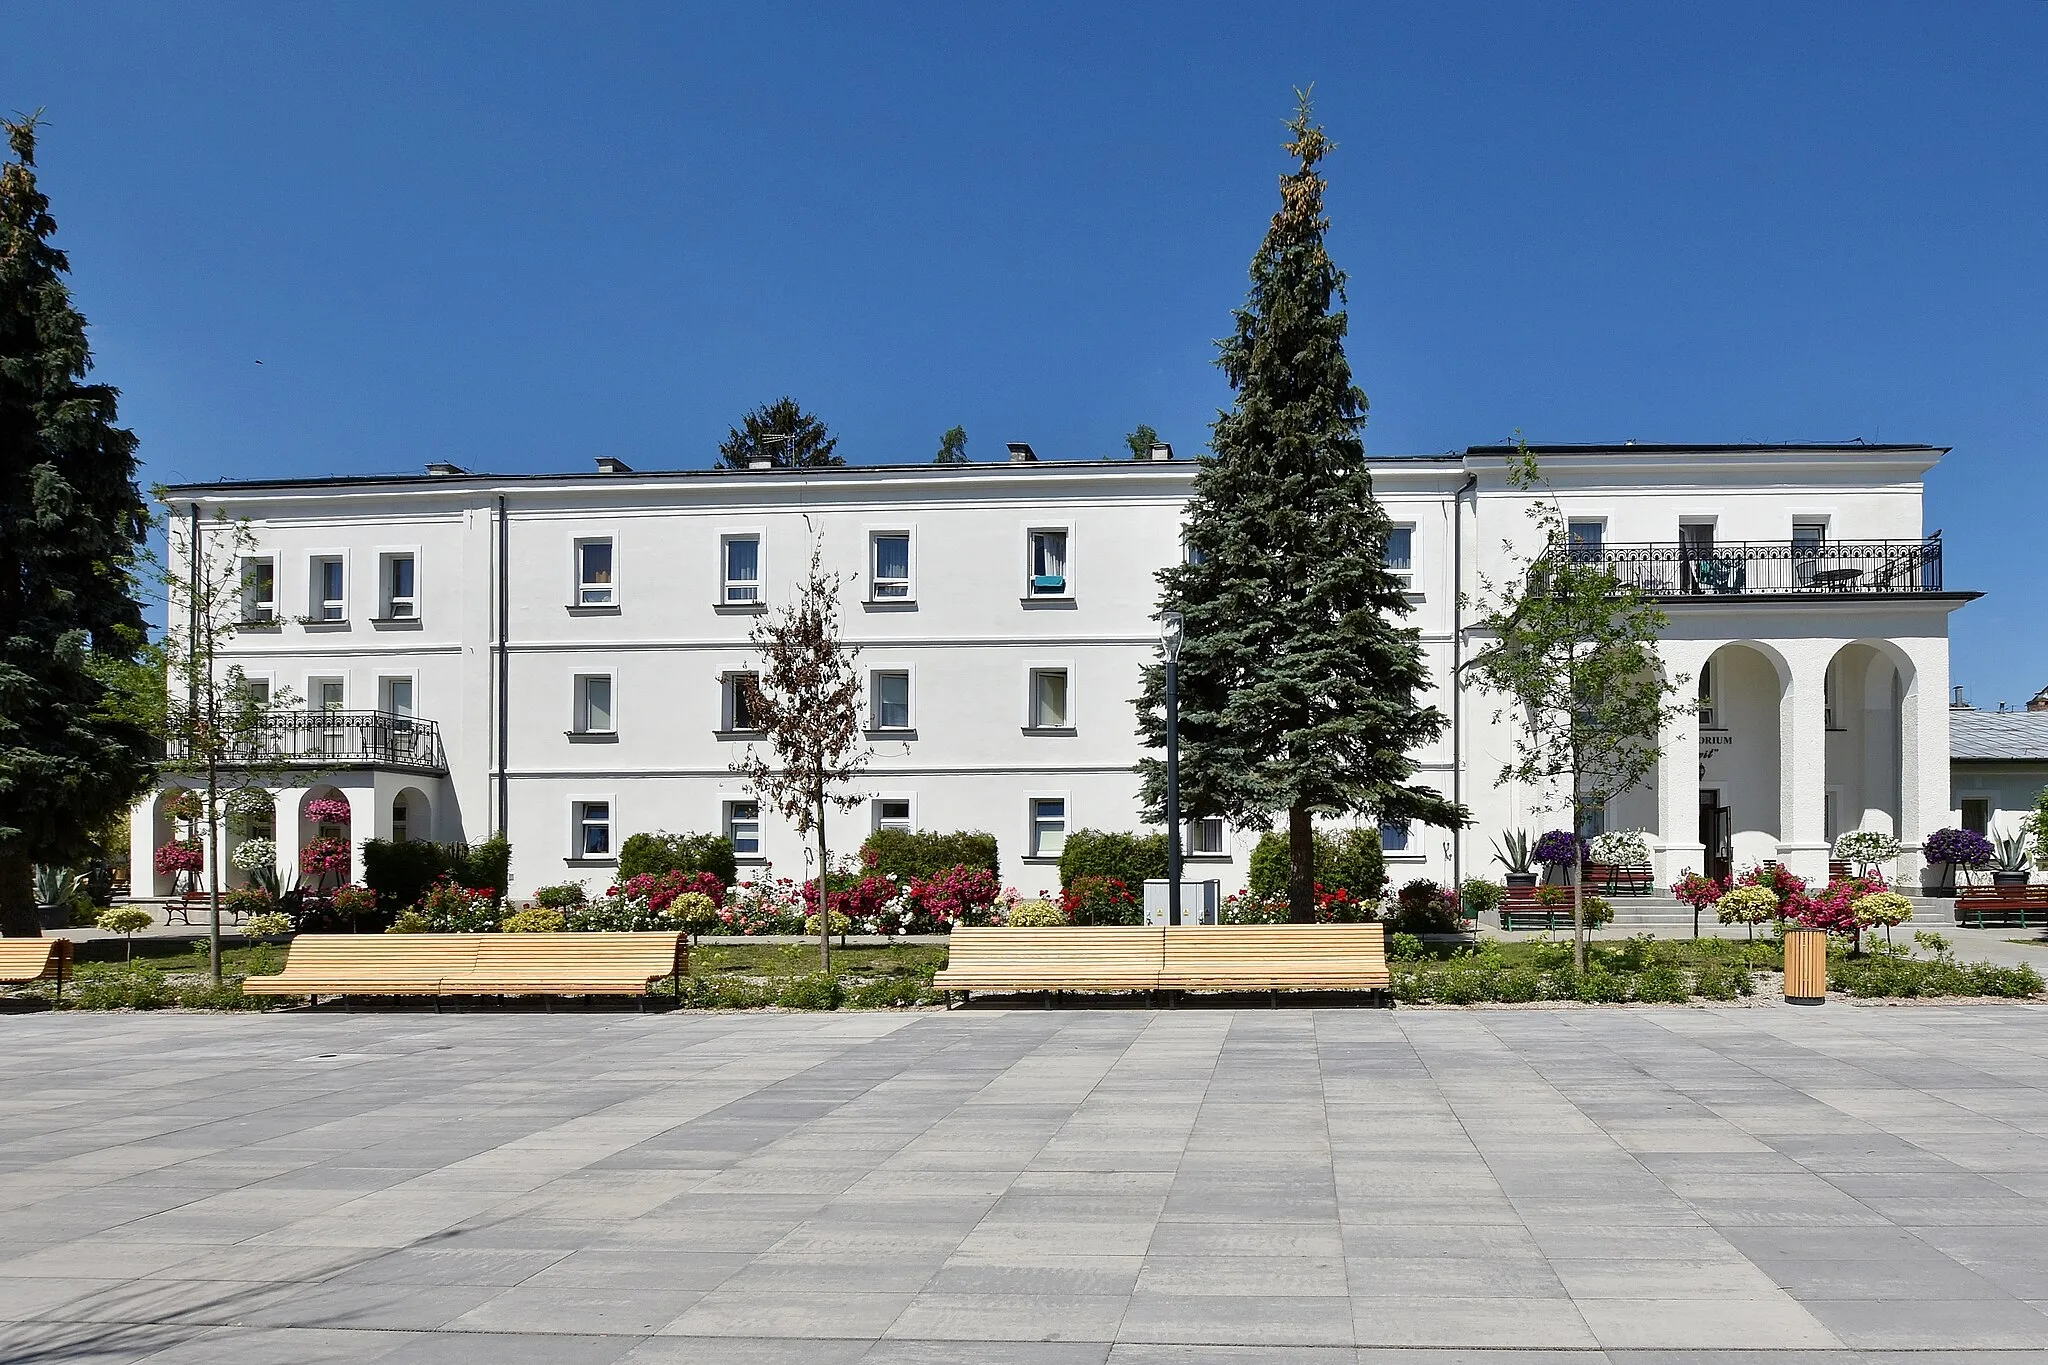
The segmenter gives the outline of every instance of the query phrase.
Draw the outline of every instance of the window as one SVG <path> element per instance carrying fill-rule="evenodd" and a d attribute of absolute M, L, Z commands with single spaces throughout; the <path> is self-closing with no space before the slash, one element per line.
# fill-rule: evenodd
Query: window
<path fill-rule="evenodd" d="M 1205 551 L 1196 546 L 1187 538 L 1186 529 L 1183 527 L 1182 540 L 1183 562 L 1189 565 L 1198 565 L 1206 563 L 1208 557 Z"/>
<path fill-rule="evenodd" d="M 614 732 L 613 700 L 613 678 L 609 675 L 581 675 L 575 678 L 574 732 L 586 734 L 608 734 Z"/>
<path fill-rule="evenodd" d="M 1188 822 L 1186 843 L 1187 851 L 1194 855 L 1224 855 L 1227 851 L 1227 836 L 1226 823 L 1222 817 L 1204 817 Z"/>
<path fill-rule="evenodd" d="M 395 843 L 407 842 L 409 838 L 410 810 L 408 799 L 402 795 L 394 798 L 391 810 L 391 841 Z"/>
<path fill-rule="evenodd" d="M 1030 803 L 1031 836 L 1031 854 L 1035 857 L 1058 857 L 1063 850 L 1066 831 L 1066 800 L 1062 798 L 1033 798 Z"/>
<path fill-rule="evenodd" d="M 309 688 L 309 698 L 312 710 L 319 712 L 339 712 L 345 708 L 345 685 L 343 679 L 327 678 L 310 679 Z"/>
<path fill-rule="evenodd" d="M 1059 597 L 1068 595 L 1068 532 L 1062 529 L 1032 530 L 1029 534 L 1029 595 L 1040 597 Z"/>
<path fill-rule="evenodd" d="M 1714 666 L 1710 660 L 1702 664 L 1699 676 L 1697 694 L 1699 726 L 1703 729 L 1718 729 L 1716 710 L 1713 693 Z"/>
<path fill-rule="evenodd" d="M 614 542 L 608 538 L 576 541 L 577 588 L 576 605 L 583 607 L 607 607 L 617 605 L 614 565 Z"/>
<path fill-rule="evenodd" d="M 311 577 L 313 602 L 312 616 L 315 621 L 324 622 L 343 621 L 346 616 L 344 560 L 339 556 L 317 558 L 313 560 Z"/>
<path fill-rule="evenodd" d="M 409 719 L 414 716 L 414 680 L 409 677 L 390 677 L 380 681 L 380 709 L 393 716 Z"/>
<path fill-rule="evenodd" d="M 890 532 L 876 534 L 871 538 L 872 552 L 871 597 L 876 600 L 906 600 L 911 597 L 910 540 L 908 533 Z"/>
<path fill-rule="evenodd" d="M 275 561 L 267 558 L 253 558 L 242 561 L 242 623 L 252 625 L 268 625 L 276 623 L 276 582 Z"/>
<path fill-rule="evenodd" d="M 241 694 L 247 703 L 258 708 L 268 708 L 272 694 L 272 680 L 267 677 L 254 677 L 244 676 L 241 681 Z"/>
<path fill-rule="evenodd" d="M 1792 556 L 1795 585 L 1802 588 L 1814 586 L 1826 538 L 1826 523 L 1815 521 L 1794 521 L 1792 528 Z"/>
<path fill-rule="evenodd" d="M 1988 835 L 1990 820 L 1990 801 L 1986 798 L 1965 798 L 1961 803 L 1961 822 L 1964 829 L 1983 835 Z"/>
<path fill-rule="evenodd" d="M 1070 728 L 1069 693 L 1069 674 L 1063 667 L 1031 670 L 1029 684 L 1029 728 L 1057 730 Z"/>
<path fill-rule="evenodd" d="M 395 554 L 384 557 L 384 594 L 383 615 L 390 620 L 409 620 L 416 618 L 417 610 L 415 587 L 416 560 L 413 554 Z"/>
<path fill-rule="evenodd" d="M 725 832 L 733 847 L 736 856 L 742 858 L 759 858 L 761 854 L 761 824 L 759 803 L 754 801 L 730 801 L 725 804 Z"/>
<path fill-rule="evenodd" d="M 727 673 L 723 679 L 723 731 L 733 733 L 754 733 L 760 728 L 753 713 L 752 698 L 753 688 L 758 685 L 758 675 L 751 672 Z"/>
<path fill-rule="evenodd" d="M 872 704 L 872 729 L 877 730 L 907 730 L 911 728 L 910 678 L 908 671 L 879 671 L 871 674 Z"/>
<path fill-rule="evenodd" d="M 872 802 L 873 829 L 909 832 L 913 829 L 911 810 L 911 801 L 907 798 L 894 798 L 876 797 Z"/>
<path fill-rule="evenodd" d="M 1831 847 L 1840 832 L 1838 825 L 1839 793 L 1837 789 L 1827 789 L 1824 794 L 1824 834 Z"/>
<path fill-rule="evenodd" d="M 1599 804 L 1587 806 L 1581 809 L 1579 819 L 1579 833 L 1581 837 L 1589 840 L 1606 832 L 1608 823 L 1606 806 L 1604 802 Z"/>
<path fill-rule="evenodd" d="M 1382 849 L 1386 852 L 1404 852 L 1408 849 L 1410 837 L 1409 823 L 1404 821 L 1382 819 L 1377 825 Z"/>
<path fill-rule="evenodd" d="M 612 817 L 610 801 L 583 801 L 575 803 L 576 841 L 576 857 L 586 859 L 609 857 L 611 852 Z"/>
<path fill-rule="evenodd" d="M 1596 520 L 1573 520 L 1568 523 L 1568 541 L 1571 557 L 1575 562 L 1599 564 L 1602 557 L 1601 552 L 1604 539 L 1604 522 Z"/>
<path fill-rule="evenodd" d="M 1823 686 L 1824 730 L 1835 731 L 1841 729 L 1840 718 L 1837 701 L 1837 679 L 1835 665 L 1831 662 L 1824 673 Z"/>
<path fill-rule="evenodd" d="M 729 605 L 757 604 L 762 600 L 760 542 L 759 536 L 727 536 L 722 543 L 723 575 L 722 602 Z"/>
<path fill-rule="evenodd" d="M 1390 529 L 1386 544 L 1384 560 L 1386 567 L 1394 572 L 1405 590 L 1413 590 L 1413 549 L 1414 527 L 1397 526 Z"/>

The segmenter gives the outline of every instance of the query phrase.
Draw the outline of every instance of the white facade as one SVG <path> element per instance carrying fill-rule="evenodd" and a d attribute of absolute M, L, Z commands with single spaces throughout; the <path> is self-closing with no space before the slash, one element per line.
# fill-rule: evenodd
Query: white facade
<path fill-rule="evenodd" d="M 850 850 L 881 820 L 996 834 L 1006 881 L 1027 892 L 1057 886 L 1057 830 L 1138 828 L 1134 701 L 1141 667 L 1156 655 L 1155 572 L 1181 554 L 1181 514 L 1194 463 L 1157 460 L 512 477 L 461 474 L 190 486 L 170 491 L 175 509 L 247 520 L 273 569 L 276 624 L 237 637 L 234 659 L 303 708 L 398 713 L 438 724 L 446 775 L 391 761 L 319 765 L 319 791 L 352 801 L 354 838 L 391 836 L 394 801 L 403 798 L 408 836 L 477 840 L 502 823 L 513 844 L 513 894 L 567 879 L 604 887 L 620 843 L 641 830 L 749 832 L 744 787 L 729 769 L 748 747 L 724 677 L 755 665 L 746 638 L 765 606 L 787 601 L 814 545 L 847 582 L 842 621 L 868 679 L 873 760 L 863 809 L 831 819 L 832 846 Z M 1938 541 L 1922 547 L 1921 479 L 1942 452 L 1928 447 L 1568 448 L 1537 451 L 1564 513 L 1667 602 L 1666 666 L 1675 674 L 1714 673 L 1713 713 L 1674 725 L 1655 782 L 1616 800 L 1608 825 L 1650 829 L 1661 879 L 1704 865 L 1702 791 L 1716 792 L 1738 864 L 1776 856 L 1801 871 L 1823 871 L 1830 826 L 1895 828 L 1910 850 L 1948 816 L 1947 614 L 1970 595 L 1939 591 Z M 1506 568 L 1502 540 L 1529 544 L 1528 496 L 1506 486 L 1504 450 L 1374 461 L 1377 496 L 1410 538 L 1416 626 L 1455 729 L 1419 755 L 1419 779 L 1467 801 L 1477 823 L 1461 835 L 1420 829 L 1389 860 L 1391 878 L 1498 875 L 1487 850 L 1501 828 L 1558 825 L 1554 798 L 1495 781 L 1512 743 L 1487 696 L 1450 694 L 1463 593 Z M 1240 886 L 1256 831 L 1229 830 L 1218 854 L 1192 853 L 1189 875 Z M 806 855 L 792 831 L 762 811 L 759 854 L 782 875 L 803 876 Z M 152 888 L 150 853 L 167 831 L 148 804 L 135 818 L 134 888 Z M 289 817 L 310 789 L 291 789 L 280 804 L 281 861 L 311 832 Z M 386 755 L 392 723 L 368 719 Z"/>

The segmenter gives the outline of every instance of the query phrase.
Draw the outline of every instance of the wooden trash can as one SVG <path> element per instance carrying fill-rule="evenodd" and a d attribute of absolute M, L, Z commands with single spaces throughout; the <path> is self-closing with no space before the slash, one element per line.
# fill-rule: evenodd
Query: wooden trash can
<path fill-rule="evenodd" d="M 1783 938 L 1784 958 L 1784 996 L 1788 1004 L 1819 1005 L 1824 1003 L 1827 989 L 1827 935 L 1824 931 L 1809 929 L 1786 930 Z"/>

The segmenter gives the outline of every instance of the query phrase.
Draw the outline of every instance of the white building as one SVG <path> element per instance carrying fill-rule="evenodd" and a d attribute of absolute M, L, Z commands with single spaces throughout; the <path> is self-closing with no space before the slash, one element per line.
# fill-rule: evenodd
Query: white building
<path fill-rule="evenodd" d="M 168 491 L 178 514 L 247 519 L 258 542 L 257 581 L 233 655 L 252 679 L 293 700 L 276 722 L 279 747 L 304 755 L 309 784 L 280 790 L 280 861 L 316 832 L 293 817 L 310 794 L 346 796 L 356 837 L 477 838 L 502 827 L 512 840 L 514 895 L 567 879 L 604 887 L 618 846 L 635 831 L 723 830 L 750 859 L 802 876 L 806 856 L 793 832 L 755 805 L 729 767 L 754 740 L 730 677 L 755 665 L 746 638 L 763 609 L 788 598 L 814 544 L 847 579 L 844 627 L 862 649 L 874 759 L 863 810 L 833 819 L 832 845 L 850 850 L 875 824 L 990 831 L 999 838 L 1005 879 L 1027 892 L 1057 885 L 1056 851 L 1066 830 L 1138 828 L 1134 696 L 1156 646 L 1155 571 L 1181 554 L 1181 507 L 1197 467 L 1190 461 L 1037 462 L 1019 445 L 1010 463 L 638 473 L 611 459 L 589 475 L 491 476 L 435 464 L 427 475 L 194 484 Z M 1579 544 L 1662 598 L 1670 618 L 1663 656 L 1709 703 L 1671 729 L 1654 781 L 1615 800 L 1606 824 L 1650 830 L 1659 874 L 1771 858 L 1818 873 L 1833 832 L 1876 825 L 1900 832 L 1910 876 L 1922 834 L 1949 821 L 1948 613 L 1975 594 L 1943 591 L 1939 540 L 1922 533 L 1922 479 L 1944 451 L 1924 446 L 1650 446 L 1536 449 Z M 1505 483 L 1507 447 L 1373 461 L 1375 489 L 1399 528 L 1394 545 L 1451 731 L 1419 755 L 1419 779 L 1467 802 L 1477 823 L 1463 834 L 1417 829 L 1389 857 L 1392 878 L 1498 875 L 1488 850 L 1502 828 L 1545 829 L 1563 820 L 1540 794 L 1496 781 L 1511 744 L 1487 695 L 1451 693 L 1466 595 L 1506 567 L 1502 541 L 1531 542 L 1526 496 Z M 1190 828 L 1190 874 L 1239 886 L 1258 831 Z M 165 894 L 150 852 L 170 834 L 157 797 L 135 816 L 133 887 Z"/>

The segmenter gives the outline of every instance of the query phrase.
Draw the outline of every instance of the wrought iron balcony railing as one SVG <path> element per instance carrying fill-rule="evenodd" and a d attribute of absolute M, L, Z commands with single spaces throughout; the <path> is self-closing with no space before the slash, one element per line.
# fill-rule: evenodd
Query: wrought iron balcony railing
<path fill-rule="evenodd" d="M 263 714 L 247 724 L 238 724 L 225 762 L 231 765 L 278 764 L 315 767 L 370 767 L 444 774 L 446 765 L 437 723 L 382 711 L 303 711 L 275 710 Z M 175 742 L 168 746 L 167 758 L 173 762 L 192 758 L 188 745 Z"/>
<path fill-rule="evenodd" d="M 1567 552 L 1575 562 L 1603 564 L 1623 582 L 1658 598 L 1850 594 L 1909 595 L 1942 592 L 1942 544 L 1939 534 L 1916 541 L 1820 542 L 1612 543 L 1595 546 L 1573 545 Z"/>

